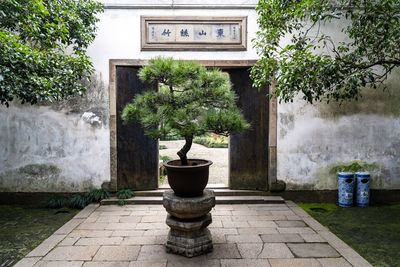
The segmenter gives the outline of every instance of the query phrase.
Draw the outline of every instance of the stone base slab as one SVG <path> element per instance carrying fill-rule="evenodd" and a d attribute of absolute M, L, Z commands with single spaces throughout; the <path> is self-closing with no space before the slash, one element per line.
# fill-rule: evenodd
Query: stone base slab
<path fill-rule="evenodd" d="M 205 228 L 198 232 L 193 237 L 192 232 L 189 236 L 182 231 L 170 230 L 167 241 L 166 245 L 166 249 L 167 253 L 172 253 L 177 254 L 191 258 L 192 257 L 202 255 L 211 252 L 213 249 L 212 239 L 210 231 L 206 228 Z"/>

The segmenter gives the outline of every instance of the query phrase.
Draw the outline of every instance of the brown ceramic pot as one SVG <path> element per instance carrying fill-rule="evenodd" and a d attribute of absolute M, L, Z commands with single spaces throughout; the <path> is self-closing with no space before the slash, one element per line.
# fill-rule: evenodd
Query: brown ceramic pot
<path fill-rule="evenodd" d="M 182 166 L 180 160 L 174 160 L 164 163 L 167 173 L 168 181 L 171 188 L 177 196 L 184 197 L 197 197 L 203 195 L 203 191 L 206 186 L 208 182 L 209 172 L 209 167 L 212 163 L 212 161 L 199 159 L 188 159 L 189 165 Z"/>

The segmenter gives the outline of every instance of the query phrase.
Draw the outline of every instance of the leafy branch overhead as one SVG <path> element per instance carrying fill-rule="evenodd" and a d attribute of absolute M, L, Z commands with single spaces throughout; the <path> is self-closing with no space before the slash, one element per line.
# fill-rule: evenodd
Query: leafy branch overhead
<path fill-rule="evenodd" d="M 93 69 L 92 64 L 89 58 L 85 53 L 88 46 L 95 38 L 96 23 L 99 19 L 95 16 L 103 10 L 103 5 L 94 0 L 1 0 L 0 5 L 0 103 L 6 105 L 15 99 L 34 104 L 43 101 L 54 101 L 63 99 L 69 96 L 80 95 L 86 91 L 82 81 L 88 81 Z"/>
<path fill-rule="evenodd" d="M 386 80 L 392 71 L 400 65 L 400 0 L 363 1 L 343 0 L 328 1 L 312 0 L 260 0 L 257 7 L 259 30 L 254 41 L 255 48 L 259 51 L 261 58 L 253 68 L 251 73 L 255 86 L 260 87 L 277 80 L 276 95 L 286 102 L 292 101 L 297 94 L 302 93 L 304 99 L 309 102 L 327 100 L 340 101 L 359 98 L 363 87 L 370 86 L 375 88 Z"/>
<path fill-rule="evenodd" d="M 186 142 L 185 146 L 178 154 L 184 162 L 194 137 L 209 132 L 225 135 L 242 131 L 249 127 L 236 105 L 236 96 L 232 90 L 228 74 L 216 69 L 207 69 L 196 62 L 175 60 L 171 58 L 157 58 L 150 60 L 149 64 L 141 69 L 139 73 L 140 79 L 148 84 L 150 89 L 144 93 L 136 96 L 134 100 L 124 108 L 122 116 L 124 121 L 139 121 L 143 127 L 147 135 L 153 138 L 159 138 L 173 132 L 185 138 Z M 158 90 L 153 89 L 158 86 Z"/>

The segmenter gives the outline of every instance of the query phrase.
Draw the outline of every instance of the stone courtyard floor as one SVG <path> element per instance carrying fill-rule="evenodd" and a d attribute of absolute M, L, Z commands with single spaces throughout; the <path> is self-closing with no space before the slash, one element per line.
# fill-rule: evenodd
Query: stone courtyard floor
<path fill-rule="evenodd" d="M 320 266 L 324 267 L 371 266 L 366 260 L 291 201 L 286 201 L 286 204 L 222 205 L 218 205 L 212 210 L 213 222 L 209 227 L 212 233 L 214 245 L 214 251 L 206 255 L 189 259 L 164 252 L 168 228 L 165 221 L 167 215 L 162 205 L 150 205 L 100 206 L 92 204 L 88 206 L 14 266 L 73 266 L 126 267 L 149 266 L 153 267 L 164 266 L 204 266 L 293 267 L 309 267 Z"/>

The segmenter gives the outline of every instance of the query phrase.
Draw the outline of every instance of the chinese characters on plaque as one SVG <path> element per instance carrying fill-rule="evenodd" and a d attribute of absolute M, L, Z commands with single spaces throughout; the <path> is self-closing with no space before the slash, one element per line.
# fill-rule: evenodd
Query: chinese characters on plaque
<path fill-rule="evenodd" d="M 148 30 L 149 31 L 148 38 L 148 43 L 183 43 L 188 42 L 211 43 L 239 43 L 241 40 L 241 32 L 239 24 L 222 24 L 218 25 L 206 24 L 202 25 L 196 24 L 151 24 L 150 22 Z"/>
<path fill-rule="evenodd" d="M 155 18 L 147 17 L 142 19 L 142 25 L 146 25 L 142 29 L 142 50 L 202 50 L 206 49 L 215 50 L 246 50 L 245 40 L 246 28 L 246 18 L 205 19 L 185 19 L 183 18 L 174 20 L 166 18 Z"/>

